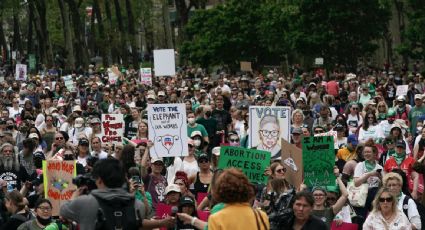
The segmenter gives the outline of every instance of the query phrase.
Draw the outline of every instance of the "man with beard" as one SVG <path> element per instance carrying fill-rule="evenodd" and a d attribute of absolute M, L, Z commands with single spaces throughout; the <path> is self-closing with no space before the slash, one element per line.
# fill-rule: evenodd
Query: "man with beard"
<path fill-rule="evenodd" d="M 15 153 L 13 145 L 9 143 L 5 143 L 0 146 L 0 179 L 1 179 L 7 182 L 7 186 L 8 190 L 19 189 L 21 188 L 21 182 L 27 181 L 29 177 L 24 167 L 19 164 L 18 158 L 18 154 Z"/>

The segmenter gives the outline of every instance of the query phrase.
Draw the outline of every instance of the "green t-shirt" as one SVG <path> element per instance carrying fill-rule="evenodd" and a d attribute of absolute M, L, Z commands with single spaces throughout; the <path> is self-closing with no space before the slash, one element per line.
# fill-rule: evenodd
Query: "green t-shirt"
<path fill-rule="evenodd" d="M 225 204 L 223 203 L 218 203 L 211 209 L 210 214 L 211 215 L 217 213 L 217 212 L 222 210 L 223 208 L 224 210 Z M 207 224 L 204 228 L 204 230 L 208 230 L 208 226 Z"/>
<path fill-rule="evenodd" d="M 190 137 L 193 131 L 200 131 L 202 135 L 202 137 L 208 137 L 208 133 L 203 125 L 199 124 L 195 124 L 197 125 L 194 127 L 190 127 L 188 124 L 187 129 L 187 133 L 188 137 Z"/>
<path fill-rule="evenodd" d="M 410 125 L 410 130 L 413 134 L 416 130 L 416 125 L 419 120 L 422 119 L 425 114 L 425 107 L 423 104 L 422 106 L 418 108 L 417 106 L 413 107 L 410 111 L 408 115 L 408 117 Z"/>

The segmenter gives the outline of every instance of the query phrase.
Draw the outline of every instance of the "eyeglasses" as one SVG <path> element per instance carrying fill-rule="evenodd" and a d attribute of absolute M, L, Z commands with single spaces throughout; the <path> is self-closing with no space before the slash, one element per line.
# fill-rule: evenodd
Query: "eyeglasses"
<path fill-rule="evenodd" d="M 239 139 L 229 139 L 229 141 L 234 143 L 239 142 Z"/>
<path fill-rule="evenodd" d="M 273 131 L 265 130 L 260 130 L 260 133 L 264 136 L 269 136 L 271 135 L 273 137 L 277 137 L 279 133 L 279 131 L 277 130 L 271 130 Z"/>
<path fill-rule="evenodd" d="M 384 202 L 388 202 L 388 203 L 393 201 L 393 198 L 391 197 L 380 197 L 379 200 L 379 202 L 383 203 Z"/>
<path fill-rule="evenodd" d="M 59 140 L 63 140 L 65 138 L 63 137 L 57 137 L 54 139 Z"/>
<path fill-rule="evenodd" d="M 52 210 L 52 208 L 50 207 L 38 207 L 38 209 L 40 209 L 42 211 L 47 212 Z"/>
<path fill-rule="evenodd" d="M 285 173 L 286 172 L 286 168 L 281 168 L 283 169 L 277 169 L 276 172 L 279 173 Z"/>

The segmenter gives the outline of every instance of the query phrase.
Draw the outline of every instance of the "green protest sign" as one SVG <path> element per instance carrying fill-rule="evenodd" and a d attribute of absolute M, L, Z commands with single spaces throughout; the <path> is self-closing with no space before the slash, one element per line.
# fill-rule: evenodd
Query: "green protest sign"
<path fill-rule="evenodd" d="M 302 151 L 304 170 L 304 183 L 308 186 L 312 187 L 319 186 L 330 186 L 335 185 L 335 177 L 333 173 L 333 169 L 335 164 L 334 141 L 333 136 L 316 136 L 314 137 L 304 137 L 302 144 Z"/>
<path fill-rule="evenodd" d="M 257 183 L 266 184 L 268 178 L 264 174 L 265 169 L 270 165 L 270 152 L 252 149 L 248 149 L 239 147 L 221 146 L 220 157 L 218 167 L 222 169 L 234 167 L 235 168 L 241 169 L 251 182 Z"/>

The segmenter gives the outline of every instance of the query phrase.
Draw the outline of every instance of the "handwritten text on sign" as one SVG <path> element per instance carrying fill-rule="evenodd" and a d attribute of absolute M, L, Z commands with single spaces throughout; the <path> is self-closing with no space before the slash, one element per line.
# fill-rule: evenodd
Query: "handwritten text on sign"
<path fill-rule="evenodd" d="M 185 104 L 149 104 L 148 107 L 149 139 L 153 141 L 154 145 L 149 154 L 153 157 L 165 157 L 186 156 L 188 155 L 187 132 L 186 111 Z"/>
<path fill-rule="evenodd" d="M 43 180 L 45 195 L 51 202 L 53 207 L 53 216 L 58 216 L 60 207 L 64 201 L 67 201 L 71 199 L 73 193 L 76 188 L 72 183 L 72 179 L 76 174 L 75 161 L 67 161 L 51 160 L 43 161 L 43 168 L 44 182 Z"/>
<path fill-rule="evenodd" d="M 251 182 L 266 184 L 267 180 L 267 176 L 264 175 L 265 168 L 269 166 L 270 162 L 270 152 L 263 151 L 259 150 L 249 149 L 238 147 L 222 146 L 220 152 L 219 168 L 222 169 L 234 167 L 235 168 L 241 169 Z"/>
<path fill-rule="evenodd" d="M 121 114 L 102 114 L 102 142 L 122 143 L 122 137 L 124 132 L 124 128 L 123 115 Z"/>
<path fill-rule="evenodd" d="M 335 162 L 334 144 L 334 140 L 332 136 L 322 136 L 318 137 L 304 137 L 303 139 L 302 148 L 304 172 L 304 176 L 305 184 L 312 187 L 317 186 L 330 186 L 335 185 L 335 177 L 333 173 L 333 169 Z"/>

